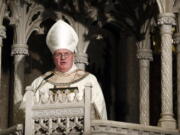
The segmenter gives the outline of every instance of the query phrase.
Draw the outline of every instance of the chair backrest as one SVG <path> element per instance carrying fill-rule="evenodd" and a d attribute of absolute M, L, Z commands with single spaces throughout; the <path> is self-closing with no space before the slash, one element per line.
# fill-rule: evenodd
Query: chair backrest
<path fill-rule="evenodd" d="M 78 90 L 77 92 L 76 88 L 72 88 L 64 90 L 49 91 L 48 100 L 44 101 L 41 94 L 35 97 L 35 92 L 34 94 L 31 90 L 27 92 L 27 96 L 28 98 L 26 103 L 25 122 L 25 135 L 46 135 L 71 134 L 81 133 L 86 135 L 91 134 L 90 127 L 91 120 L 90 116 L 91 100 L 91 86 L 92 85 L 88 84 L 85 86 L 84 95 L 82 99 L 83 100 L 78 100 L 77 96 Z M 70 97 L 70 93 L 71 95 L 73 90 L 74 95 Z"/>

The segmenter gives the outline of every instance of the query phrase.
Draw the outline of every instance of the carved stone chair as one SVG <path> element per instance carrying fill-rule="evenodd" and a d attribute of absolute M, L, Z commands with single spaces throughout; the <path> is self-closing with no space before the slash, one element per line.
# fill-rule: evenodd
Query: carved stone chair
<path fill-rule="evenodd" d="M 32 91 L 28 91 L 27 96 L 28 98 L 26 103 L 25 112 L 25 135 L 59 135 L 84 134 L 86 135 L 91 134 L 90 127 L 91 120 L 90 115 L 90 110 L 91 104 L 90 106 L 91 96 L 91 85 L 87 84 L 85 88 L 84 98 L 83 99 L 79 101 L 76 97 L 78 91 L 76 87 L 72 88 L 53 89 L 49 91 L 48 99 L 47 101 L 43 101 L 42 99 L 42 95 L 39 94 L 38 101 L 34 93 Z M 75 93 L 74 97 L 70 99 L 68 97 L 71 92 Z"/>

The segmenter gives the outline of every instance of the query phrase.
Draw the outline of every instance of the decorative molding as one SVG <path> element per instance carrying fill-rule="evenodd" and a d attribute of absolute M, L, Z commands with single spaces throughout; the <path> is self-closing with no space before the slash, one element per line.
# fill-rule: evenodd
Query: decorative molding
<path fill-rule="evenodd" d="M 88 127 L 90 130 L 90 125 L 87 124 L 91 122 L 86 120 L 91 119 L 90 114 L 91 97 L 91 85 L 86 85 L 85 88 L 83 98 L 80 102 L 75 100 L 74 100 L 70 102 L 57 102 L 55 97 L 52 98 L 54 98 L 53 102 L 44 103 L 38 102 L 37 104 L 36 98 L 41 98 L 43 94 L 39 94 L 42 92 L 37 92 L 35 93 L 31 91 L 28 91 L 26 97 L 27 95 L 26 104 L 26 113 L 25 134 L 28 135 L 36 134 L 40 135 L 49 134 L 62 134 L 66 135 L 73 134 L 86 134 L 90 135 L 86 132 Z M 55 95 L 58 96 L 55 94 L 67 94 L 74 93 L 67 90 L 71 88 L 62 88 L 54 89 L 56 88 L 50 90 L 53 92 L 47 93 L 48 94 L 47 98 L 51 101 L 50 97 Z M 71 87 L 72 89 L 70 90 L 75 90 L 78 88 Z M 59 91 L 60 93 L 57 92 Z"/>
<path fill-rule="evenodd" d="M 145 59 L 153 61 L 151 60 L 153 60 L 152 51 L 151 49 L 146 49 L 142 48 L 144 49 L 138 49 L 137 52 L 137 58 L 140 59 Z"/>
<path fill-rule="evenodd" d="M 73 134 L 83 134 L 84 128 L 84 117 L 75 117 L 67 118 L 69 117 L 61 118 L 53 117 L 55 118 L 49 118 L 34 119 L 34 133 L 39 135 L 50 134 L 62 134 L 66 135 Z"/>
<path fill-rule="evenodd" d="M 157 127 L 153 126 L 145 126 L 140 124 L 136 124 L 121 122 L 106 120 L 107 121 L 101 120 L 93 120 L 91 124 L 91 128 L 92 132 L 93 135 L 116 135 L 114 134 L 121 135 L 179 135 L 179 131 L 177 130 L 171 130 L 164 128 Z"/>
<path fill-rule="evenodd" d="M 28 39 L 33 31 L 36 31 L 40 33 L 43 33 L 43 28 L 40 27 L 40 23 L 43 21 L 42 14 L 42 13 L 44 10 L 43 6 L 42 6 L 37 3 L 33 1 L 28 1 L 21 3 L 21 1 L 11 1 L 10 3 L 9 1 L 10 11 L 12 15 L 10 16 L 9 17 L 11 25 L 13 25 L 15 29 L 15 36 L 16 38 L 14 40 L 15 43 L 27 43 Z"/>
<path fill-rule="evenodd" d="M 176 25 L 175 19 L 175 15 L 172 13 L 162 13 L 159 15 L 158 24 L 161 25 Z"/>
<path fill-rule="evenodd" d="M 71 107 L 67 108 L 57 109 L 51 109 L 51 108 L 47 110 L 42 110 L 44 109 L 40 110 L 35 110 L 33 113 L 33 117 L 34 119 L 45 118 L 52 118 L 61 117 L 65 117 L 69 116 L 67 117 L 79 116 L 83 116 L 84 112 L 84 109 L 79 107 L 80 108 L 75 107 L 77 108 L 74 107 L 74 109 L 72 105 Z M 34 110 L 36 106 L 34 106 L 33 108 Z M 53 106 L 56 107 L 55 103 Z"/>
<path fill-rule="evenodd" d="M 16 55 L 29 55 L 28 50 L 28 46 L 25 44 L 14 44 L 12 47 L 11 55 L 13 56 Z"/>
<path fill-rule="evenodd" d="M 66 103 L 77 102 L 75 103 L 83 102 L 83 100 L 80 96 L 79 98 L 78 92 L 79 93 L 77 89 L 75 88 L 76 89 L 71 89 L 71 90 L 67 88 L 68 89 L 60 90 L 50 90 L 48 94 L 42 93 L 38 94 L 34 100 L 35 103 L 38 104 L 53 104 L 62 103 Z"/>

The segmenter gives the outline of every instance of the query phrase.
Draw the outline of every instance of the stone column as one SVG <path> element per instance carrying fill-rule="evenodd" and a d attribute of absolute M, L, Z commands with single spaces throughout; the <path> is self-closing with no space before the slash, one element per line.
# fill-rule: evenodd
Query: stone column
<path fill-rule="evenodd" d="M 14 56 L 14 95 L 13 95 L 14 97 L 13 108 L 14 106 L 13 111 L 13 122 L 11 123 L 17 123 L 22 122 L 22 116 L 19 111 L 19 106 L 21 101 L 23 97 L 24 85 L 23 87 L 24 77 L 24 66 L 25 56 L 28 55 L 28 46 L 25 44 L 15 44 L 12 46 L 12 50 L 11 55 Z"/>
<path fill-rule="evenodd" d="M 86 27 L 82 24 L 73 20 L 71 20 L 74 28 L 78 35 L 79 39 L 78 45 L 76 49 L 76 52 L 75 63 L 79 69 L 85 70 L 85 68 L 88 63 L 88 56 L 86 52 L 89 45 L 89 40 L 87 40 L 85 39 L 85 35 L 87 35 L 88 31 L 87 27 Z"/>
<path fill-rule="evenodd" d="M 140 124 L 147 125 L 149 125 L 149 118 L 150 120 L 149 113 L 149 108 L 150 110 L 149 103 L 149 74 L 150 62 L 153 58 L 152 55 L 152 51 L 148 46 L 147 44 L 142 45 L 145 47 L 143 47 L 139 46 L 138 48 L 137 57 L 139 60 L 140 76 Z M 150 40 L 148 39 L 147 39 L 148 41 Z"/>
<path fill-rule="evenodd" d="M 178 33 L 176 33 L 175 36 L 176 49 L 177 57 L 177 109 L 178 113 L 177 111 L 178 126 L 179 131 L 180 129 L 180 32 Z"/>
<path fill-rule="evenodd" d="M 172 41 L 173 43 L 172 34 L 172 26 L 175 25 L 175 21 L 174 17 L 175 17 L 173 13 L 161 13 L 159 17 L 158 24 L 160 25 L 161 35 L 161 90 L 161 99 L 162 103 L 161 112 L 161 117 L 158 124 L 159 126 L 167 128 L 176 128 L 176 122 L 174 118 L 173 117 L 173 97 L 172 92 L 173 94 L 172 83 Z"/>
<path fill-rule="evenodd" d="M 85 67 L 88 63 L 88 55 L 86 53 L 80 52 L 78 53 L 76 53 L 75 62 L 78 67 L 79 68 L 85 70 Z"/>
<path fill-rule="evenodd" d="M 13 111 L 11 115 L 13 118 L 12 124 L 16 124 L 20 119 L 22 116 L 19 111 L 18 109 L 20 101 L 22 100 L 24 88 L 24 64 L 25 56 L 28 55 L 28 48 L 27 43 L 30 36 L 34 31 L 41 32 L 42 32 L 42 28 L 41 30 L 40 25 L 42 23 L 43 19 L 47 18 L 42 16 L 43 12 L 44 9 L 42 5 L 38 4 L 34 1 L 29 0 L 27 1 L 13 0 L 8 3 L 9 7 L 9 8 L 12 12 L 12 13 L 9 18 L 10 20 L 10 24 L 13 26 L 14 30 L 14 37 L 11 55 L 14 56 L 14 90 L 13 97 L 14 95 L 13 104 Z"/>

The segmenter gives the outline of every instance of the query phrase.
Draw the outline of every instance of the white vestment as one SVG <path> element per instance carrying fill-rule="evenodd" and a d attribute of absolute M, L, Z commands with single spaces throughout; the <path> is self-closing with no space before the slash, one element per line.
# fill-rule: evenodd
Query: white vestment
<path fill-rule="evenodd" d="M 103 94 L 99 84 L 95 76 L 89 73 L 79 70 L 77 73 L 77 68 L 74 64 L 73 66 L 68 72 L 64 73 L 63 73 L 56 71 L 52 72 L 47 72 L 46 74 L 39 77 L 34 80 L 31 85 L 26 87 L 26 90 L 29 91 L 29 90 L 35 92 L 38 101 L 39 94 L 43 95 L 43 98 L 45 102 L 48 98 L 49 89 L 52 88 L 54 88 L 55 84 L 68 84 L 68 87 L 77 87 L 79 92 L 78 93 L 77 98 L 78 96 L 78 100 L 80 100 L 83 98 L 85 86 L 87 83 L 92 85 L 92 104 L 94 105 L 95 111 L 100 118 L 101 119 L 107 119 L 107 115 L 105 102 Z M 48 79 L 46 80 L 44 80 L 46 76 L 51 74 L 54 73 L 54 75 Z M 69 95 L 69 99 L 73 98 L 74 94 L 75 93 L 72 93 Z M 22 101 L 25 103 L 26 97 L 26 93 Z"/>

